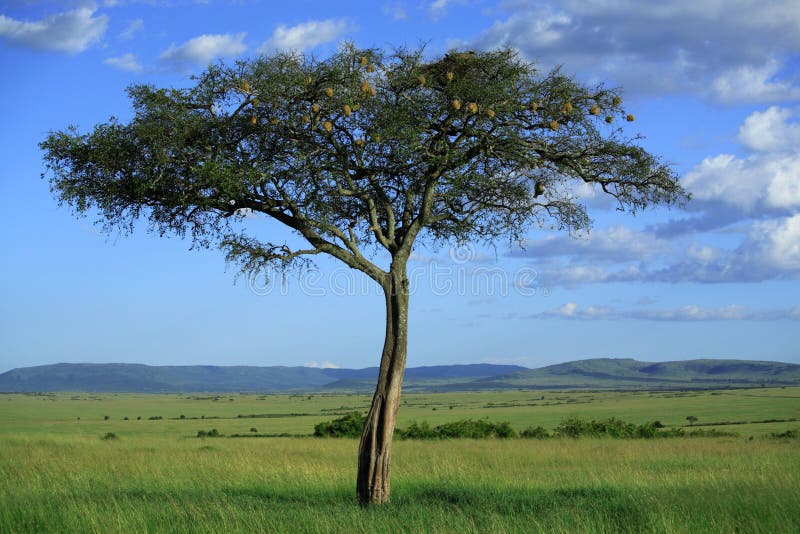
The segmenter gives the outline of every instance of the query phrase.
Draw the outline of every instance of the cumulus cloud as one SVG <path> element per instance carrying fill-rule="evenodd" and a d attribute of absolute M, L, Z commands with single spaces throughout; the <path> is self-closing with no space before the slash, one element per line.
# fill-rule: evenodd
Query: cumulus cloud
<path fill-rule="evenodd" d="M 738 139 L 748 153 L 743 156 L 720 154 L 705 158 L 682 178 L 683 186 L 693 194 L 693 200 L 685 207 L 695 215 L 650 227 L 658 237 L 667 237 L 693 232 L 715 230 L 746 219 L 787 216 L 795 213 L 800 207 L 800 118 L 797 112 L 786 108 L 772 106 L 763 111 L 754 112 L 745 119 L 738 131 Z"/>
<path fill-rule="evenodd" d="M 800 123 L 788 121 L 794 116 L 790 110 L 771 106 L 767 111 L 753 113 L 743 122 L 738 134 L 739 140 L 755 153 L 743 158 L 728 154 L 722 154 L 706 158 L 684 177 L 683 183 L 696 200 L 724 204 L 748 214 L 759 212 L 781 210 L 795 210 L 800 208 L 800 166 Z"/>
<path fill-rule="evenodd" d="M 191 39 L 179 46 L 172 45 L 162 52 L 160 59 L 165 63 L 178 68 L 184 68 L 190 64 L 201 65 L 207 64 L 218 58 L 236 56 L 244 52 L 247 48 L 243 41 L 247 33 L 237 34 L 205 34 Z"/>
<path fill-rule="evenodd" d="M 0 36 L 4 37 L 14 43 L 37 49 L 48 50 L 73 54 L 81 52 L 100 40 L 106 31 L 108 23 L 108 17 L 104 15 L 94 16 L 95 10 L 90 8 L 82 8 L 49 16 L 41 20 L 33 22 L 20 21 L 0 14 Z"/>
<path fill-rule="evenodd" d="M 142 68 L 135 55 L 131 53 L 127 53 L 120 56 L 108 58 L 104 60 L 104 63 L 118 69 L 133 72 L 140 72 Z"/>
<path fill-rule="evenodd" d="M 276 50 L 303 51 L 312 49 L 322 44 L 334 41 L 354 29 L 353 25 L 346 19 L 327 19 L 319 21 L 309 21 L 293 26 L 280 25 L 273 33 L 270 39 L 259 48 L 259 53 L 270 53 Z"/>
<path fill-rule="evenodd" d="M 718 98 L 725 103 L 736 103 L 740 102 L 761 103 L 777 102 L 800 99 L 800 88 L 794 87 L 787 81 L 776 80 L 776 77 L 781 66 L 777 60 L 772 59 L 763 65 L 742 65 L 731 69 L 717 76 L 713 81 L 711 87 Z"/>
<path fill-rule="evenodd" d="M 800 307 L 760 310 L 736 304 L 713 308 L 694 305 L 688 305 L 675 308 L 617 309 L 605 306 L 590 306 L 582 308 L 572 301 L 557 308 L 529 316 L 536 319 L 549 318 L 577 320 L 611 320 L 628 319 L 658 321 L 681 321 L 685 322 L 702 321 L 718 321 L 751 320 L 765 321 L 778 320 L 800 320 Z"/>
<path fill-rule="evenodd" d="M 743 261 L 747 259 L 746 263 L 764 265 L 778 271 L 792 272 L 796 274 L 800 273 L 800 213 L 791 217 L 758 222 L 754 225 L 748 238 L 740 249 Z"/>
<path fill-rule="evenodd" d="M 781 156 L 767 155 L 755 155 L 745 158 L 739 158 L 730 154 L 723 154 L 705 159 L 684 177 L 683 184 L 693 195 L 693 199 L 728 205 L 745 214 L 752 214 L 778 210 L 797 209 L 800 205 L 800 183 L 797 179 L 800 174 L 800 153 Z"/>
<path fill-rule="evenodd" d="M 760 152 L 800 152 L 800 121 L 792 120 L 794 114 L 790 109 L 772 106 L 761 112 L 755 112 L 746 118 L 739 130 L 738 135 L 739 141 L 748 148 Z"/>
<path fill-rule="evenodd" d="M 723 101 L 772 102 L 800 98 L 800 90 L 780 75 L 788 56 L 800 49 L 800 13 L 794 0 L 780 0 L 766 4 L 755 0 L 742 0 L 734 3 L 687 0 L 642 4 L 636 0 L 553 0 L 540 2 L 509 2 L 504 5 L 508 12 L 471 42 L 453 43 L 480 48 L 511 46 L 546 68 L 560 64 L 585 76 L 621 84 L 629 91 L 662 93 L 680 91 L 701 92 Z"/>

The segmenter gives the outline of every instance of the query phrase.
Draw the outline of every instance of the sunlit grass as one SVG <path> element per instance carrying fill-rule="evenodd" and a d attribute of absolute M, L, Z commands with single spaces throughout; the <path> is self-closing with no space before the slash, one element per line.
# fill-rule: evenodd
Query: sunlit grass
<path fill-rule="evenodd" d="M 240 439 L 195 437 L 197 429 L 219 428 L 223 433 L 261 431 L 309 433 L 315 422 L 331 418 L 334 410 L 365 405 L 369 398 L 354 396 L 275 397 L 233 396 L 233 401 L 192 400 L 182 396 L 101 396 L 103 400 L 71 400 L 69 395 L 50 397 L 0 395 L 0 532 L 404 532 L 800 532 L 800 439 L 773 439 L 761 430 L 750 440 L 750 432 L 766 426 L 781 431 L 800 427 L 800 422 L 724 426 L 740 437 L 639 440 L 602 439 L 395 441 L 392 504 L 364 510 L 355 501 L 356 440 L 302 437 Z M 662 394 L 521 392 L 408 396 L 402 423 L 414 419 L 436 423 L 472 416 L 512 421 L 517 430 L 532 423 L 551 427 L 566 416 L 597 418 L 612 416 L 636 422 L 657 419 L 673 424 L 685 424 L 685 415 L 695 414 L 701 422 L 797 417 L 799 390 L 789 388 L 668 396 Z M 236 419 L 238 413 L 308 413 L 313 415 L 256 419 Z M 548 407 L 525 405 L 543 395 L 554 402 Z M 171 419 L 205 414 L 229 419 Z M 101 440 L 106 431 L 118 434 L 119 440 Z M 146 421 L 148 415 L 163 415 L 163 420 Z M 512 405 L 486 408 L 489 403 Z"/>
<path fill-rule="evenodd" d="M 800 485 L 800 448 L 796 443 L 767 440 L 718 439 L 630 440 L 495 440 L 439 442 L 398 442 L 395 447 L 393 503 L 389 507 L 365 511 L 359 508 L 354 498 L 355 439 L 278 438 L 262 440 L 185 440 L 143 437 L 107 442 L 98 439 L 58 436 L 30 438 L 5 438 L 0 445 L 0 475 L 5 482 L 0 492 L 0 523 L 9 531 L 201 530 L 218 532 L 235 530 L 390 531 L 403 530 L 528 531 L 734 531 L 793 532 L 800 528 L 800 512 L 796 506 Z"/>

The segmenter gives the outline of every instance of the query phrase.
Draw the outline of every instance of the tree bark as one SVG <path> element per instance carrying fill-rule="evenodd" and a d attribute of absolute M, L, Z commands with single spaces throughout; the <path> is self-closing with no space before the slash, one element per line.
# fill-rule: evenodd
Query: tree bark
<path fill-rule="evenodd" d="M 388 502 L 390 495 L 390 465 L 392 441 L 400 399 L 403 376 L 406 363 L 407 346 L 409 285 L 405 263 L 397 264 L 393 262 L 387 281 L 383 286 L 386 300 L 386 335 L 381 360 L 378 381 L 360 442 L 357 481 L 357 495 L 359 503 L 363 505 L 377 504 Z"/>

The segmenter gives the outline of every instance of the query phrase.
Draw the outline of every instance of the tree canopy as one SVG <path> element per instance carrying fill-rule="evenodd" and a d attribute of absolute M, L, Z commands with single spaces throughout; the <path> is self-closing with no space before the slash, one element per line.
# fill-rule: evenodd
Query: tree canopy
<path fill-rule="evenodd" d="M 374 245 L 406 257 L 418 235 L 432 241 L 520 238 L 531 223 L 548 223 L 567 230 L 588 229 L 591 220 L 576 194 L 576 184 L 594 184 L 617 199 L 620 208 L 636 211 L 650 204 L 679 202 L 685 195 L 671 169 L 623 135 L 617 124 L 634 118 L 624 112 L 617 91 L 583 85 L 555 70 L 543 75 L 511 50 L 488 52 L 452 52 L 430 61 L 418 50 L 386 53 L 347 46 L 325 61 L 289 53 L 208 68 L 190 88 L 168 89 L 136 84 L 128 89 L 136 115 L 126 125 L 113 118 L 85 135 L 74 129 L 53 133 L 42 143 L 56 195 L 82 213 L 97 207 L 107 226 L 129 229 L 138 218 L 147 218 L 158 233 L 190 234 L 200 245 L 219 244 L 246 271 L 260 271 L 272 262 L 288 268 L 309 255 L 327 253 L 375 278 L 381 275 L 361 251 Z M 286 224 L 310 245 L 292 249 L 278 236 L 265 242 L 233 229 L 227 222 L 254 211 Z"/>

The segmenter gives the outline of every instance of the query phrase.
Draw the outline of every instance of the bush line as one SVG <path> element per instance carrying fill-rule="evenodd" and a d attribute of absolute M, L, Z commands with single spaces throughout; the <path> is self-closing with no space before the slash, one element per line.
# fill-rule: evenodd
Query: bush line
<path fill-rule="evenodd" d="M 605 420 L 586 420 L 578 418 L 571 418 L 563 421 L 551 432 L 541 426 L 529 427 L 518 433 L 506 422 L 497 423 L 484 420 L 461 420 L 432 427 L 426 422 L 418 423 L 413 421 L 407 428 L 398 428 L 395 432 L 398 439 L 432 440 L 443 439 L 477 439 L 496 438 L 503 439 L 516 437 L 534 439 L 596 437 L 602 437 L 618 439 L 645 439 L 675 437 L 735 437 L 739 434 L 712 429 L 695 429 L 687 431 L 680 427 L 666 429 L 658 420 L 640 425 L 631 424 L 613 417 Z M 337 419 L 317 424 L 314 428 L 314 437 L 360 437 L 366 418 L 361 412 L 351 412 Z"/>

